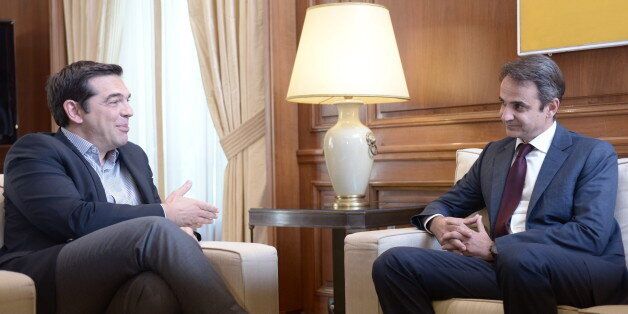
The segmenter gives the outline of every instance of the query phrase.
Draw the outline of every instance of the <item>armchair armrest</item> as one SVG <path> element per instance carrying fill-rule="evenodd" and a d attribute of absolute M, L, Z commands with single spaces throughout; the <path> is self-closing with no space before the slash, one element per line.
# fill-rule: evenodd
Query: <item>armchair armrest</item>
<path fill-rule="evenodd" d="M 35 297 L 36 293 L 34 283 L 32 279 L 26 275 L 19 273 L 7 271 L 0 271 L 0 313 L 5 313 L 34 314 L 36 307 L 36 301 Z"/>
<path fill-rule="evenodd" d="M 268 245 L 253 243 L 206 241 L 201 241 L 200 244 L 206 257 L 210 260 L 216 269 L 222 276 L 234 296 L 250 313 L 279 313 L 278 290 L 278 262 L 276 249 Z"/>
<path fill-rule="evenodd" d="M 440 250 L 440 246 L 434 237 L 430 233 L 413 228 L 404 228 L 402 229 L 391 229 L 360 232 L 348 235 L 345 239 L 345 244 L 344 248 L 345 256 L 345 287 L 346 313 L 363 314 L 380 313 L 378 301 L 371 275 L 373 262 L 380 255 L 387 250 L 393 247 L 404 246 L 432 248 Z"/>

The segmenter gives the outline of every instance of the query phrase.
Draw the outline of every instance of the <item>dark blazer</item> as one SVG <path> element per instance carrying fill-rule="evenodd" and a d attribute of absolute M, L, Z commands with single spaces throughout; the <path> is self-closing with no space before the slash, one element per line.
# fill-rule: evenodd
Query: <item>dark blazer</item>
<path fill-rule="evenodd" d="M 607 261 L 621 265 L 625 263 L 622 241 L 619 227 L 613 215 L 615 207 L 618 171 L 616 154 L 612 146 L 606 142 L 582 136 L 567 130 L 558 124 L 553 140 L 542 165 L 530 199 L 526 220 L 526 231 L 497 238 L 495 242 L 498 251 L 505 246 L 517 245 L 519 243 L 538 243 L 557 246 L 564 249 L 601 257 Z M 420 222 L 423 218 L 436 214 L 447 216 L 464 217 L 486 206 L 493 231 L 508 171 L 514 155 L 516 139 L 506 138 L 499 141 L 489 143 L 469 171 L 452 189 L 437 200 L 429 204 L 423 212 L 412 219 L 413 223 L 420 229 L 424 229 Z"/>
<path fill-rule="evenodd" d="M 144 151 L 138 146 L 130 142 L 118 148 L 120 161 L 126 167 L 136 183 L 143 205 L 136 206 L 107 203 L 105 191 L 97 174 L 70 141 L 60 131 L 55 134 L 51 133 L 28 134 L 19 139 L 10 149 L 4 162 L 5 186 L 5 243 L 0 252 L 0 268 L 24 273 L 33 278 L 36 284 L 38 313 L 54 312 L 54 274 L 57 256 L 64 244 L 101 228 L 134 218 L 148 216 L 164 216 L 157 190 L 153 183 L 151 171 Z"/>

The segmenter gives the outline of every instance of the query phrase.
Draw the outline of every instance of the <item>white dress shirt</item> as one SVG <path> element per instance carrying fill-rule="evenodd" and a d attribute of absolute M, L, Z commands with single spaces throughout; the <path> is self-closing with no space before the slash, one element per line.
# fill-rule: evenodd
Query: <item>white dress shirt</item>
<path fill-rule="evenodd" d="M 508 231 L 510 234 L 525 231 L 526 229 L 526 218 L 530 199 L 543 162 L 551 145 L 556 129 L 557 123 L 554 121 L 550 128 L 549 128 L 529 142 L 534 148 L 526 157 L 526 163 L 527 167 L 523 190 L 521 199 L 511 218 Z M 430 232 L 427 228 L 428 222 L 436 216 L 443 216 L 439 214 L 435 214 L 424 220 L 423 224 L 426 231 Z M 513 157 L 511 163 L 514 162 L 516 150 L 519 144 L 524 143 L 524 141 L 517 137 L 515 148 L 513 151 Z"/>
<path fill-rule="evenodd" d="M 84 157 L 99 177 L 109 203 L 135 205 L 141 204 L 140 194 L 133 178 L 125 165 L 120 162 L 119 157 L 119 151 L 115 149 L 106 153 L 103 165 L 100 162 L 98 148 L 90 142 L 61 126 L 62 132 Z"/>
<path fill-rule="evenodd" d="M 529 202 L 543 162 L 551 145 L 556 129 L 556 124 L 555 120 L 552 126 L 529 142 L 534 148 L 526 157 L 526 161 L 527 169 L 521 199 L 512 216 L 509 228 L 509 234 L 525 231 L 526 218 Z M 517 138 L 515 147 L 524 142 L 519 138 Z M 516 156 L 513 156 L 512 164 Z"/>

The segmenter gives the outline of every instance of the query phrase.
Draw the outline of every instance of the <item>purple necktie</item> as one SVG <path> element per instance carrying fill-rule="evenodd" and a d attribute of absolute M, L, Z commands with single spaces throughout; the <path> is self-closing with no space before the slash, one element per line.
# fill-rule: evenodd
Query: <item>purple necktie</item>
<path fill-rule="evenodd" d="M 530 144 L 520 144 L 518 148 L 518 153 L 508 173 L 501 201 L 494 232 L 493 234 L 495 238 L 508 234 L 508 227 L 510 219 L 518 205 L 521 199 L 527 168 L 526 157 L 527 154 L 535 148 Z"/>

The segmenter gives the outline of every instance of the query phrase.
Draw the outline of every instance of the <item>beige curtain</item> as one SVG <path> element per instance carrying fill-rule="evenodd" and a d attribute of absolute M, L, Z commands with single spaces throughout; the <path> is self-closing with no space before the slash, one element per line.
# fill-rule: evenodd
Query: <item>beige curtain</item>
<path fill-rule="evenodd" d="M 248 226 L 248 209 L 252 207 L 268 206 L 269 200 L 266 183 L 265 107 L 269 99 L 269 81 L 268 77 L 269 51 L 267 1 L 263 0 L 240 1 L 236 0 L 188 0 L 191 24 L 197 49 L 205 92 L 211 116 L 218 133 L 228 161 L 225 177 L 222 237 L 224 241 L 248 241 L 250 237 Z M 255 242 L 274 243 L 274 238 L 271 232 L 264 228 L 255 228 Z"/>
<path fill-rule="evenodd" d="M 63 6 L 66 32 L 67 52 L 68 64 L 80 60 L 89 60 L 110 63 L 118 63 L 120 49 L 122 30 L 122 21 L 124 20 L 125 8 L 125 0 L 63 0 Z"/>

